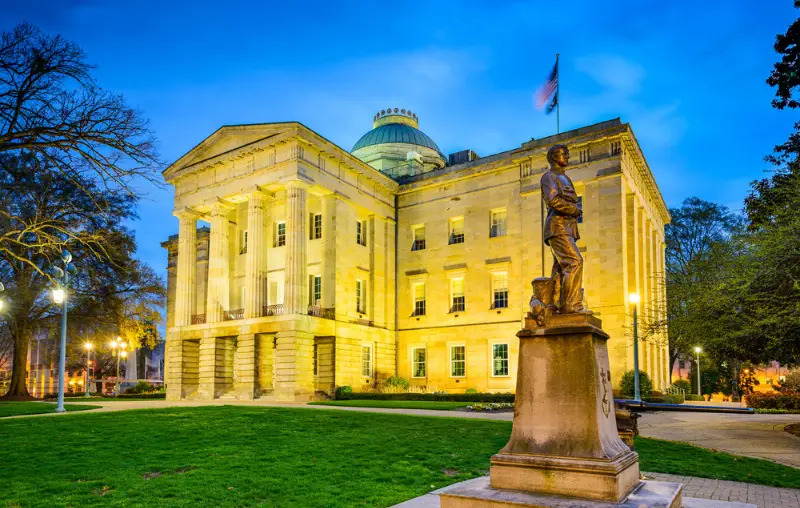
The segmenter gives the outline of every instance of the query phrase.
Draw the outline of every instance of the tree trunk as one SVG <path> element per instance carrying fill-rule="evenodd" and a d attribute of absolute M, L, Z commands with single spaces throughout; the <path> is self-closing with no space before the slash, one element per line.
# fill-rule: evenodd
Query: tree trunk
<path fill-rule="evenodd" d="M 29 392 L 27 386 L 27 368 L 29 344 L 29 338 L 26 333 L 19 331 L 15 335 L 12 373 L 9 391 L 1 399 L 19 401 L 36 400 Z"/>

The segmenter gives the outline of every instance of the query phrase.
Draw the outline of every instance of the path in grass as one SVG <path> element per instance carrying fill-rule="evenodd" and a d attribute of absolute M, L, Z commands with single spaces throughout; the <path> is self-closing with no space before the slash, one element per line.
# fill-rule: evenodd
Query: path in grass
<path fill-rule="evenodd" d="M 378 408 L 406 409 L 453 410 L 463 408 L 474 403 L 468 402 L 434 401 L 408 401 L 386 400 L 339 400 L 335 401 L 312 402 L 308 405 L 342 406 L 347 407 Z"/>
<path fill-rule="evenodd" d="M 54 413 L 57 405 L 53 403 L 32 401 L 28 402 L 6 401 L 0 401 L 0 418 L 13 416 Z M 102 407 L 95 405 L 65 404 L 65 408 L 68 412 L 89 410 L 96 409 Z"/>
<path fill-rule="evenodd" d="M 390 506 L 448 484 L 487 473 L 490 456 L 504 446 L 510 434 L 511 422 L 439 417 L 440 418 L 348 411 L 224 406 L 76 414 L 62 418 L 13 419 L 0 421 L 0 442 L 4 443 L 3 495 L 6 506 L 195 506 L 338 506 Z M 639 439 L 641 466 L 644 471 L 667 472 L 800 488 L 800 471 L 761 460 L 735 457 L 681 444 Z M 82 462 L 80 467 L 67 467 L 78 453 L 89 453 L 92 460 Z"/>

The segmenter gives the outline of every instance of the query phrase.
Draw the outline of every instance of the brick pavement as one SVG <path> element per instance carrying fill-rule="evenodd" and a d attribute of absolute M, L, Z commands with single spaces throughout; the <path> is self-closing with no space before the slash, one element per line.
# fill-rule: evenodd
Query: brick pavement
<path fill-rule="evenodd" d="M 683 496 L 697 498 L 746 503 L 754 504 L 761 508 L 800 508 L 800 489 L 779 488 L 731 481 L 708 479 L 686 476 L 658 473 L 644 473 L 647 479 L 683 483 Z"/>

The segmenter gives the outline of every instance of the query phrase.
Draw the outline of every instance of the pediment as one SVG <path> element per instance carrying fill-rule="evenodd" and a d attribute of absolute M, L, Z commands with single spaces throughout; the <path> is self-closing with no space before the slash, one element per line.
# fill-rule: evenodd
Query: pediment
<path fill-rule="evenodd" d="M 256 143 L 276 137 L 293 129 L 298 124 L 290 123 L 276 123 L 271 124 L 237 125 L 221 127 L 164 170 L 163 175 L 168 182 L 171 175 L 185 168 Z"/>

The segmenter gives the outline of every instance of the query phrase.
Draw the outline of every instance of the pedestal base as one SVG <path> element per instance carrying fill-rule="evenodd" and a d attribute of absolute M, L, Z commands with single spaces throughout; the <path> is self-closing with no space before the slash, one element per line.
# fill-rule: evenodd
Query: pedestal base
<path fill-rule="evenodd" d="M 638 486 L 639 478 L 638 455 L 634 452 L 630 451 L 616 457 L 612 460 L 584 459 L 578 458 L 499 453 L 493 456 L 491 460 L 490 478 L 491 487 L 495 489 L 526 491 L 549 495 L 564 495 L 611 502 L 616 502 L 624 498 Z"/>
<path fill-rule="evenodd" d="M 681 497 L 682 486 L 678 483 L 640 481 L 629 495 L 619 502 L 612 502 L 528 492 L 496 489 L 489 486 L 489 477 L 480 477 L 443 488 L 433 493 L 439 495 L 441 508 L 510 508 L 514 507 L 539 508 L 551 507 L 556 508 L 680 508 L 682 504 Z"/>

